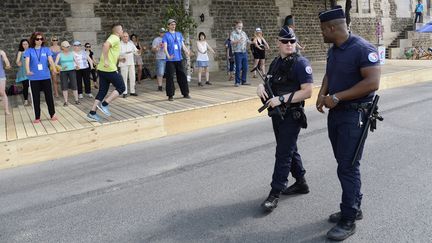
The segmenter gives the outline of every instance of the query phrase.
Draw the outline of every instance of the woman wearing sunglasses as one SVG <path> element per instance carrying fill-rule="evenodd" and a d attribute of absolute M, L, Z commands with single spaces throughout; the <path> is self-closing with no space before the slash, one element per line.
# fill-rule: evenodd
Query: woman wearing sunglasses
<path fill-rule="evenodd" d="M 90 70 L 91 78 L 93 81 L 95 90 L 96 89 L 98 89 L 97 77 L 96 70 L 96 66 L 97 64 L 94 59 L 94 53 L 91 49 L 91 47 L 90 43 L 85 43 L 85 50 L 87 54 L 93 62 L 93 66 L 91 66 L 91 72 Z M 89 65 L 90 67 L 90 63 L 89 61 Z"/>
<path fill-rule="evenodd" d="M 52 38 L 51 36 L 51 44 L 50 49 L 53 55 L 52 56 L 53 60 L 56 60 L 57 56 L 60 52 L 61 51 L 61 47 L 59 45 L 59 39 L 57 36 L 53 36 Z M 55 73 L 52 73 L 51 79 L 53 84 L 54 92 L 55 97 L 58 98 L 59 96 L 58 88 L 59 80 L 59 75 Z"/>
<path fill-rule="evenodd" d="M 303 109 L 305 100 L 311 97 L 313 85 L 312 69 L 307 59 L 296 53 L 296 38 L 292 29 L 285 26 L 280 31 L 278 39 L 279 56 L 274 59 L 270 66 L 268 74 L 272 75 L 271 80 L 271 89 L 274 95 L 270 97 L 270 93 L 261 83 L 257 89 L 257 94 L 261 99 L 265 101 L 269 108 L 269 116 L 271 116 L 276 142 L 276 157 L 270 193 L 266 200 L 261 205 L 268 213 L 277 207 L 280 194 L 288 195 L 297 194 L 305 194 L 310 191 L 304 177 L 305 171 L 303 167 L 302 160 L 297 148 L 297 139 L 301 128 L 306 128 L 307 124 L 305 115 Z M 289 171 L 296 180 L 296 183 L 287 188 Z"/>
<path fill-rule="evenodd" d="M 30 81 L 30 85 L 33 101 L 33 106 L 35 114 L 35 118 L 34 123 L 40 123 L 40 92 L 43 90 L 49 113 L 52 121 L 56 121 L 54 102 L 52 93 L 51 82 L 51 72 L 48 66 L 55 67 L 51 50 L 47 47 L 44 46 L 44 35 L 40 32 L 34 32 L 30 38 L 30 47 L 24 53 L 25 60 L 26 74 Z"/>

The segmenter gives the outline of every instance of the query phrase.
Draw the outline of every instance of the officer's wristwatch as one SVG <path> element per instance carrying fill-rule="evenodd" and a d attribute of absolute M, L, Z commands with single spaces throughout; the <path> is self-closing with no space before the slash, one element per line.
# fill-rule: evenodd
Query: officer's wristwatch
<path fill-rule="evenodd" d="M 334 93 L 331 97 L 333 102 L 333 103 L 337 105 L 339 102 L 340 101 L 339 98 L 336 97 Z"/>
<path fill-rule="evenodd" d="M 285 99 L 283 95 L 281 95 L 280 97 L 279 95 L 279 100 L 281 104 L 284 104 L 285 103 Z"/>

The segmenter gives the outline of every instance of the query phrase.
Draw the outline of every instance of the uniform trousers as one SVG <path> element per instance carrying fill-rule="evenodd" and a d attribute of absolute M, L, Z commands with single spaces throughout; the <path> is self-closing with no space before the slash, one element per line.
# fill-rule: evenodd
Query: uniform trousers
<path fill-rule="evenodd" d="M 288 183 L 288 177 L 290 170 L 293 177 L 297 179 L 303 177 L 306 172 L 303 166 L 301 157 L 298 152 L 297 143 L 298 135 L 301 128 L 299 122 L 293 119 L 291 113 L 287 112 L 285 115 L 283 121 L 280 116 L 274 115 L 272 117 L 272 123 L 276 141 L 275 165 L 271 183 L 272 191 L 275 192 L 280 192 L 286 188 Z"/>
<path fill-rule="evenodd" d="M 363 150 L 363 146 L 360 150 L 358 158 L 352 167 L 352 161 L 364 127 L 359 127 L 359 119 L 362 119 L 363 125 L 366 119 L 364 111 L 360 111 L 353 109 L 330 109 L 328 117 L 328 135 L 330 139 L 333 150 L 333 152 L 338 164 L 337 169 L 337 173 L 342 189 L 342 197 L 340 207 L 342 215 L 342 218 L 349 220 L 355 220 L 357 212 L 360 208 L 362 198 L 361 187 L 360 161 Z"/>

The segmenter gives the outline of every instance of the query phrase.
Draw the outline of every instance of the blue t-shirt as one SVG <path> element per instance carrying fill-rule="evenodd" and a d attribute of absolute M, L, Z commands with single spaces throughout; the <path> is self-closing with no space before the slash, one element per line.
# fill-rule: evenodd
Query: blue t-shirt
<path fill-rule="evenodd" d="M 423 4 L 418 4 L 417 3 L 415 12 L 418 13 L 422 13 L 423 11 L 423 7 L 424 9 Z"/>
<path fill-rule="evenodd" d="M 168 57 L 167 56 L 166 61 L 181 61 L 182 59 L 182 54 L 181 50 L 182 50 L 183 37 L 181 33 L 179 32 L 172 33 L 170 32 L 166 32 L 162 39 L 162 43 L 167 43 L 167 48 L 169 55 L 174 55 L 174 59 L 168 59 Z"/>
<path fill-rule="evenodd" d="M 40 49 L 30 48 L 27 49 L 24 53 L 24 57 L 26 58 L 30 58 L 30 71 L 34 74 L 28 76 L 29 80 L 33 81 L 50 79 L 50 73 L 48 59 L 49 56 L 53 56 L 51 50 L 47 47 L 41 47 Z"/>
<path fill-rule="evenodd" d="M 351 35 L 342 45 L 338 47 L 335 45 L 329 49 L 327 60 L 326 73 L 328 80 L 328 90 L 330 95 L 349 89 L 364 79 L 361 74 L 361 69 L 367 67 L 380 65 L 378 53 L 374 46 L 359 36 Z M 348 101 L 341 101 L 341 103 L 359 103 L 372 101 L 375 92 L 371 92 L 371 93 L 359 99 Z"/>

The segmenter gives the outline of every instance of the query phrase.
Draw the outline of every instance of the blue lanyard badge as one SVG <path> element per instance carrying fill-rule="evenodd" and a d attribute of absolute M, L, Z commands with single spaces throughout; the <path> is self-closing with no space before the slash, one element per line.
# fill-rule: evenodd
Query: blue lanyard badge
<path fill-rule="evenodd" d="M 179 48 L 177 36 L 177 33 L 176 33 L 173 35 L 170 31 L 169 33 L 172 38 L 173 38 L 174 50 L 178 50 Z"/>
<path fill-rule="evenodd" d="M 38 61 L 37 67 L 38 71 L 42 71 L 43 69 L 43 65 L 41 63 L 40 58 L 41 60 L 42 50 L 42 46 L 39 51 L 39 56 L 38 54 L 36 50 L 37 49 L 34 49 L 36 57 L 37 57 Z"/>

